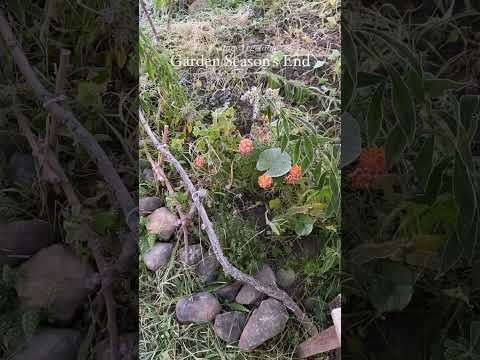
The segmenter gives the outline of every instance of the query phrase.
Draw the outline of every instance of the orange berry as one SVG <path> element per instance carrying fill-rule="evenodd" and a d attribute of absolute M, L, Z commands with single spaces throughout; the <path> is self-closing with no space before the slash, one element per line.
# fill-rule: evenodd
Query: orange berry
<path fill-rule="evenodd" d="M 239 146 L 239 150 L 241 154 L 245 155 L 250 154 L 254 147 L 253 141 L 250 139 L 246 138 L 241 140 Z"/>
<path fill-rule="evenodd" d="M 204 167 L 206 163 L 206 161 L 204 157 L 200 155 L 198 156 L 197 156 L 194 162 L 194 165 L 198 168 L 200 169 Z"/>
<path fill-rule="evenodd" d="M 273 184 L 273 180 L 271 176 L 267 175 L 261 175 L 260 177 L 259 175 L 258 182 L 259 186 L 263 189 L 267 189 L 271 188 Z"/>

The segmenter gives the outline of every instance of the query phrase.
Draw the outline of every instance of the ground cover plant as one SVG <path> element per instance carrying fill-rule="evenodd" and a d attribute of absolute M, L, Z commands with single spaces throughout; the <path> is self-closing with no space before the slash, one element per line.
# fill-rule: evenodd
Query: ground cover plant
<path fill-rule="evenodd" d="M 344 294 L 349 300 L 345 313 L 349 327 L 345 332 L 344 352 L 355 359 L 375 352 L 381 358 L 425 358 L 446 359 L 478 357 L 479 302 L 478 293 L 478 159 L 472 151 L 474 140 L 478 139 L 479 87 L 476 75 L 476 57 L 473 50 L 480 19 L 478 11 L 470 4 L 440 2 L 429 5 L 415 2 L 402 8 L 389 5 L 353 8 L 345 12 L 343 44 L 345 50 L 343 83 L 350 85 L 344 87 L 342 104 L 345 135 L 351 140 L 343 165 L 343 246 L 346 272 Z"/>
<path fill-rule="evenodd" d="M 243 2 L 197 2 L 187 7 L 175 2 L 145 3 L 140 39 L 141 69 L 140 104 L 148 125 L 186 171 L 196 188 L 204 190 L 202 200 L 224 253 L 231 263 L 244 273 L 254 275 L 267 264 L 278 278 L 287 281 L 282 287 L 321 330 L 330 326 L 328 303 L 339 293 L 340 250 L 339 231 L 340 208 L 339 87 L 339 16 L 336 1 Z M 229 344 L 218 337 L 212 324 L 179 324 L 178 305 L 182 298 L 201 293 L 218 294 L 218 290 L 234 281 L 219 266 L 205 274 L 184 256 L 185 239 L 191 249 L 202 247 L 206 259 L 212 250 L 204 227 L 196 216 L 187 217 L 191 210 L 191 193 L 172 166 L 153 145 L 147 133 L 143 132 L 140 141 L 140 194 L 142 199 L 158 198 L 156 206 L 140 208 L 144 215 L 141 220 L 140 319 L 140 355 L 142 359 L 288 359 L 294 357 L 296 346 L 310 335 L 291 313 L 283 331 L 251 352 L 242 351 L 236 341 Z M 241 51 L 239 58 L 270 59 L 269 67 L 246 63 L 235 66 L 182 66 L 181 59 L 198 58 L 232 58 Z M 239 304 L 234 298 L 221 300 L 222 308 L 250 316 L 258 304 Z M 309 67 L 292 67 L 278 66 L 287 55 L 315 55 Z M 153 221 L 157 212 L 178 216 L 171 223 L 174 234 L 164 234 L 169 224 Z M 151 262 L 152 247 L 168 252 L 162 264 Z"/>

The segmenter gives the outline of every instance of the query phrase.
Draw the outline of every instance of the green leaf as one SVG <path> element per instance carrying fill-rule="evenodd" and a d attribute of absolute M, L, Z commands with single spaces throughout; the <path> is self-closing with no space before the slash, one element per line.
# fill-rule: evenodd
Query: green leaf
<path fill-rule="evenodd" d="M 266 171 L 266 175 L 273 177 L 279 177 L 284 175 L 288 173 L 292 166 L 291 158 L 289 154 L 283 151 L 279 148 L 271 148 L 273 149 L 268 149 L 262 152 L 260 155 L 256 165 L 257 170 L 262 171 Z"/>
<path fill-rule="evenodd" d="M 463 248 L 460 240 L 458 235 L 455 230 L 444 244 L 441 259 L 441 263 L 440 268 L 442 274 L 444 274 L 454 267 L 460 260 L 463 254 Z"/>
<path fill-rule="evenodd" d="M 421 186 L 424 191 L 428 183 L 430 175 L 432 171 L 433 165 L 433 157 L 434 147 L 435 141 L 433 136 L 430 136 L 425 142 L 417 157 L 415 164 L 416 174 Z"/>
<path fill-rule="evenodd" d="M 294 220 L 294 229 L 297 235 L 301 237 L 302 236 L 307 236 L 312 232 L 315 221 L 316 220 L 311 217 L 306 215 L 298 215 Z"/>
<path fill-rule="evenodd" d="M 407 138 L 399 124 L 397 124 L 388 135 L 385 147 L 386 159 L 386 164 L 389 169 L 398 161 L 403 153 L 407 146 Z"/>
<path fill-rule="evenodd" d="M 380 39 L 389 47 L 396 53 L 401 60 L 406 60 L 410 65 L 416 72 L 421 79 L 422 75 L 422 67 L 418 58 L 405 43 L 402 42 L 393 37 L 389 36 L 386 32 L 370 29 L 364 32 L 368 34 L 369 33 Z M 342 51 L 343 49 L 343 42 L 342 44 Z"/>
<path fill-rule="evenodd" d="M 383 118 L 383 99 L 385 86 L 382 82 L 377 88 L 374 94 L 369 105 L 367 116 L 367 134 L 368 143 L 372 145 L 374 144 L 376 139 L 380 132 L 382 126 Z"/>
<path fill-rule="evenodd" d="M 377 275 L 372 277 L 369 292 L 369 297 L 372 303 L 380 314 L 387 312 L 397 311 L 401 311 L 410 303 L 413 292 L 413 288 L 415 281 L 413 272 L 408 268 L 400 264 L 391 262 L 384 262 L 380 264 Z"/>
<path fill-rule="evenodd" d="M 475 114 L 477 113 L 479 107 L 480 101 L 480 96 L 474 95 L 463 95 L 460 100 L 460 113 L 461 121 L 465 130 L 467 133 L 468 142 L 470 143 L 473 139 L 476 134 L 478 127 L 478 118 L 479 117 L 475 118 Z"/>
<path fill-rule="evenodd" d="M 282 204 L 281 200 L 280 198 L 276 198 L 269 201 L 269 208 L 273 210 L 273 209 L 277 209 L 281 208 Z"/>
<path fill-rule="evenodd" d="M 392 103 L 395 116 L 409 143 L 412 142 L 415 135 L 416 125 L 416 117 L 414 101 L 406 84 L 399 74 L 395 69 L 391 68 L 390 73 L 392 80 Z"/>
<path fill-rule="evenodd" d="M 465 85 L 459 82 L 454 81 L 449 79 L 424 79 L 424 85 L 425 91 L 432 97 L 436 97 L 443 96 L 446 91 L 451 90 L 455 90 L 459 89 Z"/>
<path fill-rule="evenodd" d="M 356 160 L 360 154 L 362 149 L 361 144 L 361 139 L 360 128 L 357 122 L 350 113 L 344 113 L 342 117 L 341 141 L 342 145 L 341 154 L 341 166 L 342 168 L 350 164 Z"/>

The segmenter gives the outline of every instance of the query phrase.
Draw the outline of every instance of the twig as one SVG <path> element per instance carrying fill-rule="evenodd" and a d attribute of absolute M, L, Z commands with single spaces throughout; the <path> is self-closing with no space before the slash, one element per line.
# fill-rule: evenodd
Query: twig
<path fill-rule="evenodd" d="M 70 50 L 65 49 L 61 49 L 60 54 L 59 61 L 59 65 L 57 70 L 56 79 L 55 96 L 61 96 L 65 94 L 65 89 L 67 78 L 67 74 L 70 64 Z M 47 135 L 48 143 L 52 150 L 56 153 L 57 145 L 56 132 L 58 124 L 61 120 L 52 117 L 50 122 L 47 127 L 48 131 Z"/>
<path fill-rule="evenodd" d="M 150 127 L 141 110 L 140 109 L 139 114 L 140 121 L 150 139 L 159 152 L 164 156 L 165 160 L 174 166 L 180 177 L 185 184 L 195 206 L 201 219 L 213 250 L 217 259 L 221 265 L 224 271 L 235 279 L 251 286 L 258 291 L 278 300 L 282 302 L 287 308 L 291 310 L 296 317 L 311 335 L 316 335 L 318 331 L 314 324 L 287 293 L 277 287 L 261 283 L 251 276 L 245 274 L 230 263 L 228 259 L 224 256 L 223 250 L 211 222 L 194 185 L 183 167 L 175 157 L 170 152 L 167 146 L 160 143 Z"/>
<path fill-rule="evenodd" d="M 45 181 L 46 181 L 53 185 L 60 184 L 67 199 L 72 208 L 76 211 L 80 210 L 81 204 L 72 185 L 68 179 L 54 152 L 45 144 L 40 144 L 34 135 L 25 116 L 20 111 L 16 111 L 17 120 L 21 129 L 28 141 L 35 159 L 36 158 L 39 165 L 39 171 Z"/>
<path fill-rule="evenodd" d="M 119 339 L 117 323 L 116 303 L 113 295 L 112 284 L 112 269 L 107 264 L 101 250 L 101 246 L 99 240 L 92 234 L 89 238 L 88 243 L 93 255 L 102 279 L 102 285 L 101 292 L 103 295 L 107 312 L 107 325 L 110 342 L 110 360 L 119 360 Z"/>
<path fill-rule="evenodd" d="M 160 38 L 156 30 L 152 19 L 151 18 L 150 14 L 149 14 L 145 4 L 144 0 L 140 0 L 141 5 L 144 12 L 148 20 L 152 30 L 154 34 L 156 39 Z"/>
<path fill-rule="evenodd" d="M 163 168 L 159 165 L 155 163 L 148 151 L 146 153 L 147 159 L 148 159 L 157 178 L 162 181 L 165 185 L 170 195 L 175 195 L 175 191 L 165 174 Z M 187 224 L 186 218 L 184 213 L 179 202 L 175 200 L 175 205 L 177 212 L 179 216 L 182 221 L 182 225 L 181 227 L 183 235 L 184 241 L 184 250 L 187 251 L 189 244 L 189 240 Z"/>
<path fill-rule="evenodd" d="M 67 126 L 75 140 L 84 147 L 92 159 L 95 159 L 100 173 L 113 192 L 126 219 L 127 224 L 133 233 L 137 233 L 138 225 L 138 209 L 135 205 L 133 200 L 110 160 L 91 133 L 86 130 L 73 114 L 57 104 L 56 100 L 48 90 L 43 85 L 28 61 L 22 48 L 14 35 L 3 10 L 0 7 L 0 33 L 11 52 L 15 63 L 34 92 L 36 97 L 53 116 Z"/>

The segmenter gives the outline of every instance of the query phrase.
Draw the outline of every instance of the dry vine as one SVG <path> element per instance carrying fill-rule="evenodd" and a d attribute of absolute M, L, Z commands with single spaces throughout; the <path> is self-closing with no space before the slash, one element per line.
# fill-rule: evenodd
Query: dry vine
<path fill-rule="evenodd" d="M 142 111 L 140 109 L 139 114 L 140 121 L 150 140 L 166 161 L 170 163 L 176 170 L 185 184 L 200 217 L 204 228 L 216 257 L 225 272 L 240 282 L 250 285 L 258 291 L 282 302 L 293 313 L 309 334 L 314 335 L 318 334 L 318 330 L 312 321 L 286 292 L 275 286 L 263 284 L 256 279 L 244 273 L 230 263 L 224 254 L 222 247 L 216 234 L 214 228 L 202 203 L 199 194 L 200 193 L 196 188 L 185 170 L 178 160 L 168 151 L 168 146 L 161 143 L 151 129 Z"/>

